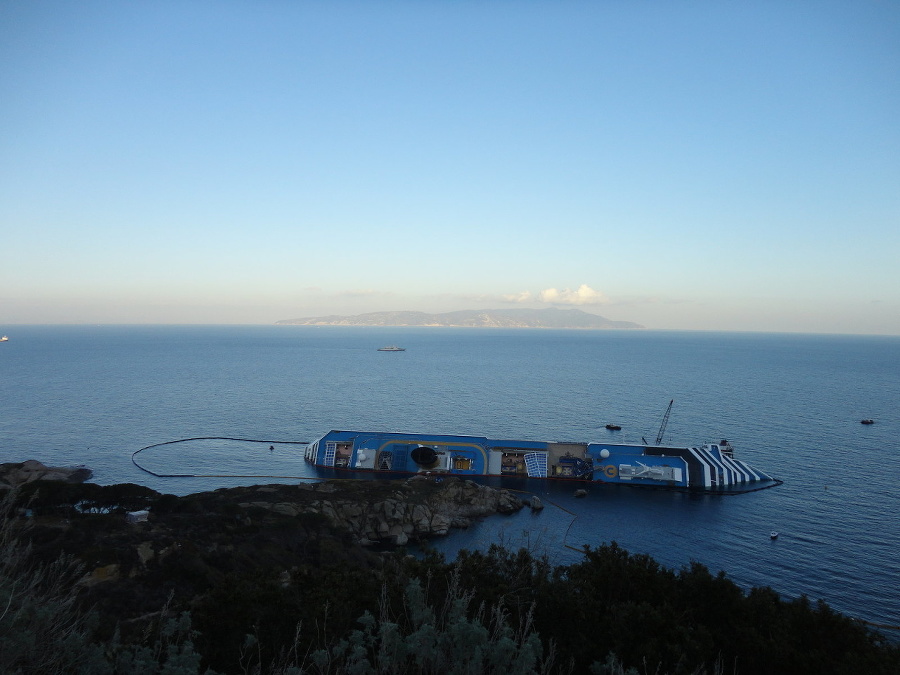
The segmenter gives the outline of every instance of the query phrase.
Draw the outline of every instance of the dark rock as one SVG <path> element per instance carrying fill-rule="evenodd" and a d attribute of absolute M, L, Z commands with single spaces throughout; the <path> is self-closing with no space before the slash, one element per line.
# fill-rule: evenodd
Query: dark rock
<path fill-rule="evenodd" d="M 466 528 L 476 519 L 497 513 L 510 514 L 523 508 L 523 502 L 511 493 L 453 477 L 434 477 L 418 475 L 406 480 L 396 481 L 369 480 L 353 481 L 333 481 L 295 487 L 281 486 L 273 492 L 271 486 L 255 488 L 251 495 L 246 487 L 232 490 L 239 498 L 238 504 L 245 509 L 264 509 L 287 516 L 313 513 L 323 515 L 334 525 L 348 530 L 359 544 L 366 545 L 377 543 L 403 546 L 410 540 L 446 535 L 451 528 Z"/>
<path fill-rule="evenodd" d="M 54 481 L 60 481 L 70 483 L 82 483 L 92 477 L 92 471 L 85 467 L 49 467 L 36 460 L 29 460 L 19 463 L 6 463 L 0 464 L 0 490 L 18 487 L 24 484 L 39 480 Z"/>

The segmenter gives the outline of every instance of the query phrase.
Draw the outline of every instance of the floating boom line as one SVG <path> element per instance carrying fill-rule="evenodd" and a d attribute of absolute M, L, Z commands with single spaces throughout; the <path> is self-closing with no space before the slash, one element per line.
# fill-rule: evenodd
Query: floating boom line
<path fill-rule="evenodd" d="M 190 474 L 186 473 L 166 474 L 155 472 L 143 466 L 137 461 L 136 456 L 143 451 L 158 447 L 192 441 L 217 440 L 270 444 L 289 445 L 310 445 L 305 441 L 284 441 L 227 437 L 220 437 L 198 437 L 174 440 L 148 445 L 132 453 L 131 460 L 136 467 L 146 473 L 159 478 L 269 478 L 311 480 L 320 480 L 322 479 L 306 476 L 275 475 L 261 474 Z"/>

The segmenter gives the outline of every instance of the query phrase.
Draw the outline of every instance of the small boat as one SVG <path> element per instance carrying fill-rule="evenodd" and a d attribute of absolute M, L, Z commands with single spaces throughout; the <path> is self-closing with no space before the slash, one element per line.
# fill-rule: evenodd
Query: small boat
<path fill-rule="evenodd" d="M 866 419 L 861 420 L 861 424 L 865 425 L 869 425 L 874 424 L 874 420 L 868 418 Z"/>
<path fill-rule="evenodd" d="M 9 340 L 8 336 L 4 335 L 2 336 L 0 336 L 0 342 L 2 342 L 9 341 Z"/>
<path fill-rule="evenodd" d="M 776 531 L 772 531 L 770 534 L 770 538 L 773 539 L 773 540 L 778 538 L 779 534 L 780 533 Z"/>
<path fill-rule="evenodd" d="M 606 429 L 616 431 L 621 430 L 621 426 L 615 424 L 609 423 L 611 424 L 606 424 L 605 427 Z"/>
<path fill-rule="evenodd" d="M 405 351 L 405 349 L 397 346 L 386 346 L 377 349 L 377 351 L 386 352 L 400 352 Z"/>

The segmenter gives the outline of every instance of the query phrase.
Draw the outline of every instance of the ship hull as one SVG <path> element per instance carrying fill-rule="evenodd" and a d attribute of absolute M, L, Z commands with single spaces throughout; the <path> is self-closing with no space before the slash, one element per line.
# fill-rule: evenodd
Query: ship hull
<path fill-rule="evenodd" d="M 690 447 L 669 447 L 631 444 L 552 442 L 498 439 L 476 436 L 347 431 L 332 430 L 306 448 L 305 459 L 318 467 L 386 475 L 424 473 L 465 477 L 486 476 L 567 480 L 599 483 L 712 491 L 728 491 L 750 489 L 776 482 L 772 477 L 735 458 L 732 446 L 726 441 Z"/>

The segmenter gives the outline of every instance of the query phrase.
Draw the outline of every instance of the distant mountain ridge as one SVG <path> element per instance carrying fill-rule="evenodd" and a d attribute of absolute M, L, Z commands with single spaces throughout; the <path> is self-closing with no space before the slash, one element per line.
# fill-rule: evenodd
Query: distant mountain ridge
<path fill-rule="evenodd" d="M 276 321 L 276 325 L 391 326 L 474 327 L 532 328 L 615 330 L 645 328 L 639 324 L 627 321 L 616 321 L 577 309 L 531 309 L 513 308 L 515 309 L 464 310 L 442 313 L 429 313 L 417 311 L 400 311 L 374 312 L 348 316 L 334 315 Z"/>

